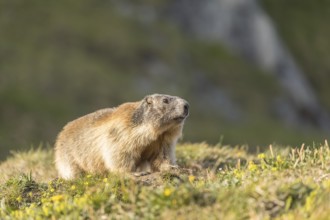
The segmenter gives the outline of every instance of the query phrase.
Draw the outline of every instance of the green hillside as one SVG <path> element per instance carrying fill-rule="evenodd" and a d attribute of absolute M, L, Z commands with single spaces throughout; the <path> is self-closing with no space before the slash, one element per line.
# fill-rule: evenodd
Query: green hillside
<path fill-rule="evenodd" d="M 199 41 L 179 28 L 169 20 L 162 16 L 167 3 L 163 1 L 154 2 L 143 0 L 133 3 L 126 1 L 92 1 L 88 0 L 43 2 L 36 0 L 29 1 L 3 0 L 0 4 L 0 103 L 0 159 L 4 159 L 11 149 L 23 149 L 33 144 L 46 143 L 53 144 L 57 134 L 65 123 L 77 117 L 100 108 L 118 105 L 123 102 L 139 100 L 147 94 L 158 92 L 181 96 L 188 100 L 191 106 L 191 113 L 184 130 L 184 140 L 217 143 L 223 136 L 225 143 L 238 144 L 247 143 L 253 148 L 273 142 L 296 145 L 302 142 L 322 141 L 327 135 L 315 129 L 300 129 L 287 125 L 274 116 L 274 100 L 285 95 L 271 76 L 263 73 L 254 66 L 227 51 L 222 45 Z M 311 3 L 286 5 L 284 1 L 263 0 L 265 6 L 278 25 L 280 32 L 316 89 L 324 105 L 330 108 L 327 83 L 329 36 L 326 20 L 328 4 L 322 0 L 322 13 L 317 13 L 317 7 L 311 7 Z M 234 102 L 240 113 L 235 119 L 229 119 L 221 114 L 222 107 L 207 107 L 200 103 L 206 99 L 198 96 L 200 92 L 211 87 L 222 91 L 225 96 Z M 147 9 L 156 12 L 152 17 L 143 11 Z M 291 18 L 290 9 L 295 16 Z M 216 97 L 210 96 L 211 100 Z"/>
<path fill-rule="evenodd" d="M 330 65 L 329 61 L 330 57 L 330 44 L 328 40 L 330 37 L 330 29 L 327 27 L 330 20 L 330 2 L 326 1 L 316 1 L 301 0 L 303 1 L 294 0 L 289 2 L 284 0 L 263 0 L 262 2 L 266 10 L 274 21 L 279 33 L 289 48 L 298 64 L 305 73 L 316 91 L 323 105 L 330 109 L 330 101 L 328 97 L 330 93 L 330 87 L 328 86 Z"/>

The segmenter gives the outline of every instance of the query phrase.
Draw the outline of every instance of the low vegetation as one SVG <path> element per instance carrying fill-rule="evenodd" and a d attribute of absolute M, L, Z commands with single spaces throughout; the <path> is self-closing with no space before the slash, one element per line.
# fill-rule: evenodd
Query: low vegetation
<path fill-rule="evenodd" d="M 110 174 L 103 176 L 87 174 L 75 180 L 69 181 L 58 179 L 52 163 L 53 153 L 51 149 L 47 150 L 37 149 L 26 152 L 14 153 L 12 157 L 0 164 L 0 219 L 178 219 L 327 219 L 330 214 L 330 149 L 326 140 L 324 144 L 316 144 L 309 146 L 303 144 L 299 147 L 290 147 L 270 146 L 266 152 L 249 153 L 247 147 L 243 146 L 232 147 L 219 145 L 211 146 L 204 143 L 198 144 L 184 144 L 177 147 L 177 156 L 180 169 L 137 177 L 126 175 Z"/>

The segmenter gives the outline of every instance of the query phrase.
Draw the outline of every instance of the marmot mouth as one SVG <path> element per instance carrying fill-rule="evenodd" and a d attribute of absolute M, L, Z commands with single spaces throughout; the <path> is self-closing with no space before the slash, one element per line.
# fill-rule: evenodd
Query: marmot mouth
<path fill-rule="evenodd" d="M 175 117 L 174 120 L 178 122 L 181 122 L 187 117 L 183 116 L 178 116 L 180 117 Z"/>

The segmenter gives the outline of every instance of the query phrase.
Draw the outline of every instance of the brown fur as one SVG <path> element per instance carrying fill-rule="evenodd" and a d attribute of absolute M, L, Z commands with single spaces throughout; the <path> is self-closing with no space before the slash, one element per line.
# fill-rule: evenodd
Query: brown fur
<path fill-rule="evenodd" d="M 138 102 L 125 103 L 115 108 L 103 109 L 79 118 L 67 124 L 59 134 L 55 146 L 55 164 L 60 176 L 63 178 L 70 179 L 76 177 L 80 172 L 103 173 L 109 171 L 121 171 L 125 172 L 148 171 L 157 171 L 167 169 L 176 165 L 175 152 L 175 146 L 178 139 L 181 135 L 185 118 L 188 116 L 188 103 L 181 98 L 167 95 L 154 94 L 146 97 L 142 100 Z"/>

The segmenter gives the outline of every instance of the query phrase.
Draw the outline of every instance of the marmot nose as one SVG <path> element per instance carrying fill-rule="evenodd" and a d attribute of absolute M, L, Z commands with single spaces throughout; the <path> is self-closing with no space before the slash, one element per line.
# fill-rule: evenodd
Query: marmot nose
<path fill-rule="evenodd" d="M 189 104 L 187 103 L 185 104 L 184 105 L 184 114 L 187 115 L 188 115 L 189 109 Z"/>

